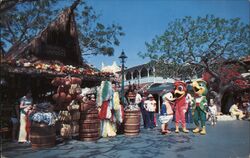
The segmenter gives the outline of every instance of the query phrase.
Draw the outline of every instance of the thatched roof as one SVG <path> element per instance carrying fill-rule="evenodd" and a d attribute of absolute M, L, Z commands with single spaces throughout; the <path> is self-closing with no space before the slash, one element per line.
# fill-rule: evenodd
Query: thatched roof
<path fill-rule="evenodd" d="M 51 23 L 29 42 L 25 44 L 18 43 L 12 46 L 1 62 L 2 70 L 9 72 L 18 73 L 37 74 L 64 75 L 71 75 L 94 76 L 101 77 L 108 76 L 108 73 L 101 73 L 97 71 L 89 65 L 83 62 L 79 44 L 77 30 L 74 13 L 74 10 L 79 2 L 80 1 L 75 1 L 72 6 L 68 8 L 61 12 L 55 20 L 51 22 Z"/>
<path fill-rule="evenodd" d="M 40 59 L 51 60 L 59 60 L 64 64 L 68 64 L 72 65 L 79 66 L 83 64 L 77 33 L 76 22 L 75 23 L 74 13 L 72 8 L 67 8 L 52 22 L 43 30 L 28 43 L 26 44 L 22 44 L 18 43 L 14 45 L 10 49 L 6 55 L 4 59 L 8 61 L 11 60 L 16 60 L 29 58 L 36 57 Z"/>

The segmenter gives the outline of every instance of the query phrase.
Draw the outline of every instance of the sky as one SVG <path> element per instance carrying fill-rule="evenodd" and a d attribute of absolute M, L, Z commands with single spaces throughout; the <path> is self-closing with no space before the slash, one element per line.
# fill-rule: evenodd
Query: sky
<path fill-rule="evenodd" d="M 250 0 L 86 0 L 86 2 L 92 6 L 96 12 L 101 14 L 100 21 L 105 24 L 110 24 L 115 23 L 121 25 L 126 35 L 121 37 L 120 38 L 120 45 L 115 48 L 115 55 L 111 57 L 105 56 L 101 56 L 85 57 L 89 63 L 94 65 L 95 67 L 100 68 L 103 61 L 105 65 L 111 65 L 113 61 L 116 61 L 118 65 L 120 64 L 119 57 L 123 49 L 128 58 L 125 64 L 125 66 L 129 68 L 138 65 L 143 64 L 149 61 L 149 59 L 143 59 L 138 56 L 138 52 L 146 52 L 145 42 L 149 42 L 157 35 L 161 35 L 166 29 L 169 22 L 173 21 L 177 18 L 182 18 L 186 16 L 196 17 L 199 16 L 204 16 L 211 13 L 217 17 L 226 18 L 226 19 L 239 17 L 245 23 L 249 24 L 250 4 Z"/>
<path fill-rule="evenodd" d="M 112 23 L 119 24 L 123 29 L 125 36 L 119 37 L 120 45 L 115 47 L 115 52 L 113 57 L 100 55 L 96 56 L 84 56 L 83 58 L 95 67 L 101 69 L 102 62 L 106 65 L 112 65 L 114 60 L 119 66 L 121 64 L 118 58 L 123 50 L 128 57 L 126 61 L 125 66 L 128 68 L 149 62 L 149 59 L 143 59 L 137 55 L 140 52 L 146 52 L 145 42 L 149 42 L 157 35 L 163 34 L 166 29 L 168 24 L 176 19 L 183 18 L 186 16 L 190 16 L 194 18 L 199 16 L 203 17 L 208 14 L 212 14 L 217 17 L 229 19 L 239 17 L 242 22 L 249 24 L 250 14 L 250 0 L 84 0 L 87 4 L 91 5 L 97 14 L 101 14 L 99 22 L 110 26 Z M 55 7 L 63 8 L 70 6 L 74 0 L 59 0 L 59 5 Z"/>

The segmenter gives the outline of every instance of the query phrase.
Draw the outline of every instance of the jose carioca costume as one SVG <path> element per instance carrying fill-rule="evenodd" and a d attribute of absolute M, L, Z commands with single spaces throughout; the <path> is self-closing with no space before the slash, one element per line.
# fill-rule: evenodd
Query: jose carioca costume
<path fill-rule="evenodd" d="M 189 131 L 188 129 L 187 131 L 186 124 L 185 113 L 186 113 L 188 106 L 188 104 L 186 100 L 186 96 L 187 92 L 186 83 L 181 81 L 177 81 L 174 83 L 175 89 L 174 88 L 175 104 L 175 124 L 176 128 L 175 132 L 178 133 L 179 131 L 179 123 L 181 123 L 182 127 L 184 133 L 188 133 Z"/>
<path fill-rule="evenodd" d="M 194 93 L 194 98 L 192 102 L 192 106 L 194 118 L 194 122 L 196 126 L 196 128 L 192 131 L 195 133 L 201 132 L 199 133 L 205 135 L 206 133 L 205 123 L 206 119 L 206 110 L 207 102 L 206 95 L 208 91 L 207 89 L 207 85 L 206 81 L 199 79 L 200 80 L 195 80 L 192 84 L 193 89 Z M 199 124 L 199 120 L 201 123 L 202 130 L 200 132 Z"/>

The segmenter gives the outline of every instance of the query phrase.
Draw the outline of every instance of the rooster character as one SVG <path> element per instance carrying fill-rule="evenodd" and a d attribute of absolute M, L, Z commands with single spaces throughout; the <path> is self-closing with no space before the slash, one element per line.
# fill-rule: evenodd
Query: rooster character
<path fill-rule="evenodd" d="M 193 131 L 193 133 L 197 133 L 199 132 L 201 133 L 199 134 L 205 135 L 206 133 L 205 125 L 206 117 L 206 110 L 207 102 L 206 95 L 208 91 L 207 86 L 207 85 L 206 81 L 202 80 L 203 79 L 199 79 L 194 81 L 193 80 L 192 85 L 194 93 L 194 98 L 192 102 L 192 106 L 194 118 L 194 122 L 196 126 L 196 127 Z M 201 126 L 202 128 L 200 132 L 199 126 L 199 119 L 201 122 Z"/>
<path fill-rule="evenodd" d="M 189 131 L 186 127 L 186 123 L 185 114 L 188 108 L 188 104 L 186 100 L 186 96 L 187 92 L 186 83 L 182 81 L 177 81 L 174 83 L 175 89 L 174 88 L 175 104 L 175 124 L 176 128 L 175 132 L 178 133 L 179 133 L 179 123 L 181 123 L 182 127 L 184 133 L 188 133 Z"/>

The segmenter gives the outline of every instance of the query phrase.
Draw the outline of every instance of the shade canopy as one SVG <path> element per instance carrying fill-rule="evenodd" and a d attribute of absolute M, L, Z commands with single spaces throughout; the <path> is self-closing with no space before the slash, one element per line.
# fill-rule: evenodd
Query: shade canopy
<path fill-rule="evenodd" d="M 152 94 L 156 94 L 161 95 L 165 93 L 173 90 L 174 88 L 174 84 L 172 83 L 161 83 L 163 84 L 159 83 L 154 83 L 156 84 L 151 85 L 147 91 L 148 93 Z"/>

